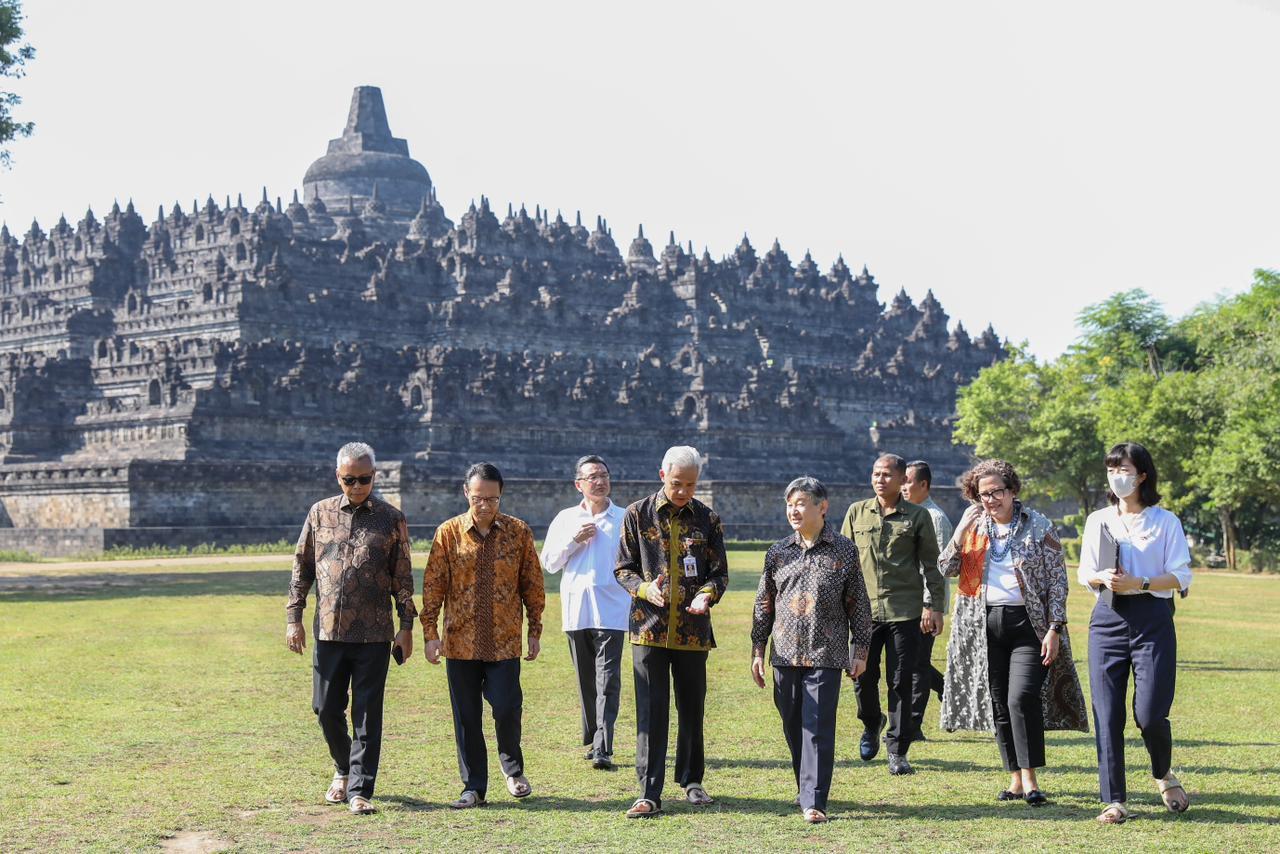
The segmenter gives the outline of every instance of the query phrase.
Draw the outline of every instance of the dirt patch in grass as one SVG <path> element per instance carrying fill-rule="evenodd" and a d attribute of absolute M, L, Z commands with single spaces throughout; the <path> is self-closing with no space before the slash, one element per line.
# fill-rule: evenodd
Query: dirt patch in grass
<path fill-rule="evenodd" d="M 232 847 L 232 843 L 209 832 L 193 831 L 181 831 L 169 837 L 162 839 L 160 845 L 162 850 L 172 852 L 181 852 L 181 854 L 206 854 L 223 851 Z"/>

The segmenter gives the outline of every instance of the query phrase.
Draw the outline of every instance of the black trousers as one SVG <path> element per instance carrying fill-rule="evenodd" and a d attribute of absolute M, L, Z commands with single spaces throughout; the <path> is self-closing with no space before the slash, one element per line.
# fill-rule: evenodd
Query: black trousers
<path fill-rule="evenodd" d="M 644 797 L 660 804 L 663 790 L 670 714 L 670 688 L 674 687 L 677 716 L 677 743 L 675 761 L 675 781 L 682 786 L 702 782 L 705 769 L 704 744 L 704 722 L 707 652 L 677 650 L 633 644 L 637 730 L 636 769 Z"/>
<path fill-rule="evenodd" d="M 987 607 L 987 634 L 989 683 L 997 743 L 1005 770 L 1032 769 L 1045 766 L 1044 720 L 1041 687 L 1049 669 L 1042 663 L 1041 644 L 1024 605 L 992 605 Z"/>
<path fill-rule="evenodd" d="M 513 658 L 495 662 L 472 660 L 446 659 L 446 673 L 449 687 L 459 768 L 464 790 L 473 790 L 482 798 L 486 796 L 488 780 L 487 749 L 484 737 L 482 717 L 484 700 L 490 704 L 495 724 L 495 732 L 501 767 L 505 776 L 521 776 L 524 772 L 521 744 L 522 692 L 520 681 L 520 658 Z"/>
<path fill-rule="evenodd" d="M 1134 682 L 1132 712 L 1150 758 L 1153 778 L 1162 779 L 1171 768 L 1172 738 L 1168 716 L 1174 697 L 1176 674 L 1176 637 L 1171 600 L 1140 594 L 1115 597 L 1110 608 L 1100 600 L 1092 612 L 1089 639 L 1089 670 L 1099 769 L 1100 792 L 1103 803 L 1127 800 L 1124 748 L 1125 703 L 1130 671 Z"/>
<path fill-rule="evenodd" d="M 348 797 L 373 798 L 381 746 L 384 691 L 390 656 L 391 643 L 355 643 L 317 640 L 313 642 L 313 709 L 316 714 L 337 772 L 348 774 Z M 349 689 L 353 737 L 348 731 L 346 710 Z"/>
<path fill-rule="evenodd" d="M 923 722 L 931 692 L 941 694 L 944 687 L 944 674 L 934 666 L 931 659 L 935 636 L 922 633 L 917 652 L 917 665 L 913 675 L 912 700 L 913 736 L 917 736 L 922 732 Z"/>
<path fill-rule="evenodd" d="M 615 725 L 619 709 L 621 652 L 624 644 L 624 630 L 583 629 L 567 631 L 570 653 L 577 676 L 581 711 L 582 744 L 591 746 L 596 758 L 608 759 L 612 757 Z"/>
<path fill-rule="evenodd" d="M 834 668 L 787 667 L 774 666 L 774 701 L 782 720 L 783 731 L 790 751 L 801 807 L 806 810 L 812 808 L 826 812 L 835 759 L 836 720 L 841 684 L 841 669 Z"/>
<path fill-rule="evenodd" d="M 914 735 L 911 713 L 912 709 L 912 682 L 916 666 L 917 652 L 922 635 L 919 620 L 884 622 L 873 621 L 871 640 L 866 669 L 856 682 L 856 696 L 859 718 L 867 731 L 878 731 L 882 717 L 879 695 L 879 684 L 881 673 L 881 655 L 884 654 L 888 699 L 889 724 L 885 739 L 889 752 L 906 756 Z"/>

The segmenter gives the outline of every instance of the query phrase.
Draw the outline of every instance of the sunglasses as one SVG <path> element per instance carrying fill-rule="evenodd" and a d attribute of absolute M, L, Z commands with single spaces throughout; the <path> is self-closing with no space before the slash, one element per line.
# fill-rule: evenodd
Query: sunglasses
<path fill-rule="evenodd" d="M 347 486 L 352 486 L 358 483 L 362 485 L 367 485 L 371 483 L 374 477 L 371 473 L 370 475 L 354 476 L 342 476 L 340 479 L 343 484 Z"/>

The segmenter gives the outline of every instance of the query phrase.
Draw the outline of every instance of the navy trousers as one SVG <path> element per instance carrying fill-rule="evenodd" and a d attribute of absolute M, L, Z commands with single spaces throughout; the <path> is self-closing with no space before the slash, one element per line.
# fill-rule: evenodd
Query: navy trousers
<path fill-rule="evenodd" d="M 486 796 L 488 780 L 487 751 L 483 729 L 483 700 L 491 705 L 501 768 L 505 776 L 521 776 L 524 772 L 521 743 L 522 693 L 520 682 L 520 661 L 519 657 L 492 662 L 475 660 L 446 659 L 446 674 L 449 687 L 459 768 L 464 790 L 474 790 L 482 799 Z"/>
<path fill-rule="evenodd" d="M 313 641 L 313 710 L 317 716 L 337 772 L 349 775 L 348 796 L 373 797 L 380 756 L 383 718 L 383 700 L 391 647 L 390 643 L 361 643 L 330 641 Z M 346 711 L 350 691 L 352 732 L 348 731 Z"/>
<path fill-rule="evenodd" d="M 1124 742 L 1128 680 L 1132 671 L 1134 685 L 1132 713 L 1150 757 L 1152 776 L 1160 780 L 1170 771 L 1172 747 L 1171 729 L 1168 716 L 1174 698 L 1176 671 L 1176 638 L 1171 600 L 1144 594 L 1115 596 L 1112 607 L 1099 601 L 1092 612 L 1089 637 L 1089 669 L 1098 761 L 1101 801 L 1107 803 L 1127 800 Z"/>
<path fill-rule="evenodd" d="M 841 686 L 841 670 L 836 668 L 786 667 L 774 666 L 774 701 L 782 720 L 783 731 L 789 748 L 802 810 L 817 809 L 826 812 L 834 766 L 837 711 Z"/>

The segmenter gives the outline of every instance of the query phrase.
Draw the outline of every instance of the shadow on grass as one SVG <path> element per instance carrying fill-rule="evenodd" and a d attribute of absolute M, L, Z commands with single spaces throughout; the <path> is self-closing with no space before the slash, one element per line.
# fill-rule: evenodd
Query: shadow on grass
<path fill-rule="evenodd" d="M 12 577 L 0 577 L 0 602 L 40 602 L 115 599 L 138 597 L 233 595 L 287 595 L 290 576 L 289 570 L 229 570 L 225 571 L 181 573 L 99 573 L 77 575 L 36 574 Z"/>
<path fill-rule="evenodd" d="M 1006 773 L 1001 768 L 997 756 L 989 763 L 982 763 L 965 760 L 945 760 L 911 755 L 911 763 L 917 770 L 924 771 L 973 773 L 983 774 L 988 773 L 998 776 Z M 1256 774 L 1263 770 L 1262 768 L 1243 768 L 1239 765 L 1231 766 L 1202 765 L 1196 763 L 1178 764 L 1185 772 L 1239 774 Z M 1050 764 L 1045 767 L 1045 773 L 1076 773 L 1096 775 L 1098 770 L 1097 765 L 1062 765 L 1053 763 L 1050 755 Z M 1129 775 L 1130 780 L 1147 780 L 1147 775 L 1139 776 L 1137 772 L 1131 769 Z"/>

